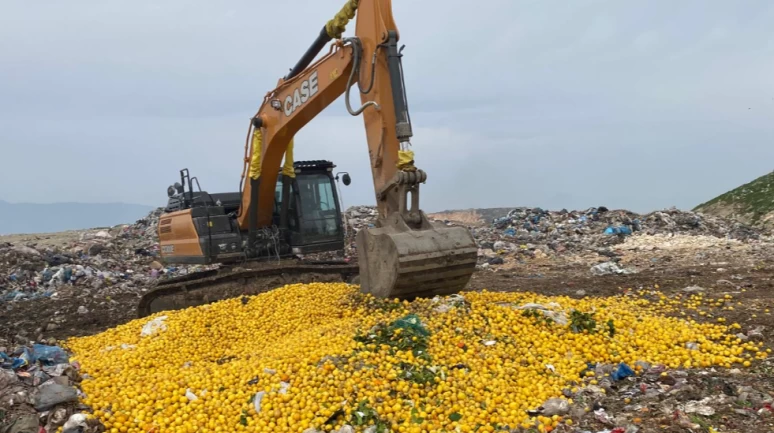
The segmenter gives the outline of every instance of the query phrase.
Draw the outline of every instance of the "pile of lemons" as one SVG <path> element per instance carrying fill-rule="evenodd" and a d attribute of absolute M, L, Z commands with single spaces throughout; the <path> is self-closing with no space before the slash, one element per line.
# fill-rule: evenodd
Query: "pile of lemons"
<path fill-rule="evenodd" d="M 337 283 L 292 284 L 254 297 L 233 299 L 139 319 L 94 336 L 70 339 L 67 343 L 82 366 L 84 401 L 110 432 L 301 432 L 311 429 L 330 431 L 350 424 L 356 431 L 418 433 L 448 431 L 485 432 L 530 425 L 546 431 L 573 420 L 557 417 L 530 417 L 528 413 L 550 398 L 565 398 L 562 390 L 572 390 L 588 372 L 589 363 L 625 363 L 638 371 L 637 360 L 677 368 L 748 365 L 756 353 L 766 356 L 759 345 L 741 341 L 731 334 L 734 325 L 699 323 L 662 312 L 676 307 L 634 296 L 575 299 L 524 293 L 470 292 L 461 297 L 422 299 L 411 302 L 378 299 L 358 293 L 358 287 Z"/>

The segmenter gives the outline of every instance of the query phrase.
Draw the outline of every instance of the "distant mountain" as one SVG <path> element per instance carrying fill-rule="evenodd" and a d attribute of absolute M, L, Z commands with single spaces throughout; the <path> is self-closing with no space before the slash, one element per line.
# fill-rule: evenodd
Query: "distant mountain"
<path fill-rule="evenodd" d="M 141 218 L 155 208 L 150 206 L 120 203 L 77 203 L 71 202 L 44 204 L 26 203 L 10 203 L 0 200 L 0 234 L 42 233 L 110 226 L 125 223 L 131 223 Z"/>
<path fill-rule="evenodd" d="M 774 171 L 736 188 L 697 206 L 694 211 L 720 216 L 733 218 L 745 223 L 756 225 L 774 226 Z"/>

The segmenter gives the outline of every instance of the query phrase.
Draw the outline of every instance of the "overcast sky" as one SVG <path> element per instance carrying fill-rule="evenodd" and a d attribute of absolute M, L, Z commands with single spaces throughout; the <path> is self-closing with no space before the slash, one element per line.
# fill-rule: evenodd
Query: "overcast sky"
<path fill-rule="evenodd" d="M 774 1 L 525 1 L 393 0 L 394 15 L 405 47 L 404 66 L 414 130 L 413 144 L 418 165 L 430 174 L 421 196 L 424 210 L 500 206 L 530 206 L 580 208 L 599 205 L 645 211 L 672 206 L 688 208 L 774 169 Z M 123 202 L 158 205 L 166 203 L 166 187 L 178 179 L 178 170 L 187 166 L 209 192 L 237 191 L 248 122 L 265 95 L 296 61 L 345 0 L 225 1 L 3 0 L 0 11 L 0 199 L 16 202 Z M 296 159 L 330 159 L 353 176 L 353 184 L 342 191 L 346 205 L 373 203 L 373 191 L 362 119 L 349 116 L 340 98 L 296 136 Z"/>

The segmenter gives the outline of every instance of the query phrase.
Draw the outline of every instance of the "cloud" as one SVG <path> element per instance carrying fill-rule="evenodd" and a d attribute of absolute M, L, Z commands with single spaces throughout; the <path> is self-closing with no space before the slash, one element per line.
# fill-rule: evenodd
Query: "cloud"
<path fill-rule="evenodd" d="M 394 13 L 405 48 L 404 69 L 415 134 L 413 141 L 418 163 L 430 176 L 422 191 L 422 204 L 427 211 L 463 207 L 531 205 L 555 208 L 605 205 L 645 211 L 674 204 L 685 209 L 770 170 L 774 152 L 774 82 L 773 4 L 767 1 L 737 2 L 703 1 L 639 3 L 591 0 L 570 3 L 498 0 L 475 4 L 462 0 L 412 2 L 393 0 Z M 6 2 L 0 9 L 0 146 L 5 164 L 0 173 L 0 198 L 12 201 L 122 201 L 158 205 L 164 203 L 166 186 L 175 181 L 181 168 L 190 168 L 208 191 L 232 191 L 238 189 L 247 124 L 264 95 L 295 62 L 343 2 L 305 0 L 265 4 L 240 0 L 217 2 L 171 0 L 164 2 L 133 1 Z M 296 158 L 331 159 L 353 176 L 353 184 L 341 191 L 347 204 L 374 202 L 362 119 L 347 116 L 341 98 L 297 135 Z"/>

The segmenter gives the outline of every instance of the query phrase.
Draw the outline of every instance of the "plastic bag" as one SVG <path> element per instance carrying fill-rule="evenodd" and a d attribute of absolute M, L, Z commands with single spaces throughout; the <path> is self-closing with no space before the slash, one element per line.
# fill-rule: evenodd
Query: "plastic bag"
<path fill-rule="evenodd" d="M 569 322 L 566 314 L 560 310 L 561 306 L 559 304 L 553 303 L 543 306 L 545 305 L 534 303 L 527 303 L 527 304 L 517 307 L 516 310 L 534 310 L 540 313 L 545 317 L 562 326 L 566 326 Z"/>
<path fill-rule="evenodd" d="M 632 230 L 627 226 L 609 226 L 605 229 L 604 233 L 607 235 L 630 235 L 632 234 Z"/>
<path fill-rule="evenodd" d="M 398 329 L 407 329 L 411 330 L 415 334 L 426 336 L 430 335 L 429 331 L 425 328 L 420 319 L 416 314 L 410 314 L 397 320 L 390 325 L 391 330 Z"/>
<path fill-rule="evenodd" d="M 621 380 L 627 377 L 633 376 L 634 372 L 628 365 L 624 363 L 620 363 L 618 367 L 611 375 L 612 378 L 617 381 Z"/>
<path fill-rule="evenodd" d="M 163 331 L 167 329 L 166 325 L 164 323 L 168 316 L 164 315 L 156 318 L 150 321 L 144 325 L 141 331 L 141 336 L 144 337 L 153 335 L 160 331 Z"/>
<path fill-rule="evenodd" d="M 56 383 L 50 383 L 38 388 L 38 393 L 34 399 L 34 406 L 36 410 L 41 411 L 51 408 L 61 403 L 73 401 L 77 401 L 78 398 L 76 388 L 61 385 Z"/>
<path fill-rule="evenodd" d="M 3 426 L 4 430 L 2 431 L 9 433 L 38 433 L 40 429 L 38 419 L 36 414 L 25 415 L 20 415 L 20 416 L 8 424 Z"/>
<path fill-rule="evenodd" d="M 66 352 L 61 347 L 38 344 L 34 344 L 32 354 L 34 361 L 41 361 L 44 365 L 69 364 L 69 358 Z"/>
<path fill-rule="evenodd" d="M 0 352 L 0 367 L 7 369 L 17 370 L 18 369 L 34 363 L 35 359 L 30 351 L 27 347 L 23 347 L 22 352 L 19 356 L 12 357 L 3 352 Z"/>
<path fill-rule="evenodd" d="M 72 430 L 78 431 L 79 428 L 87 428 L 87 418 L 86 414 L 80 413 L 76 413 L 71 416 L 63 426 L 63 432 L 66 432 Z"/>
<path fill-rule="evenodd" d="M 610 275 L 615 274 L 624 275 L 636 273 L 634 270 L 623 268 L 614 262 L 604 262 L 591 267 L 590 271 L 592 275 L 598 276 L 605 275 Z"/>
<path fill-rule="evenodd" d="M 541 406 L 542 410 L 541 412 L 543 416 L 550 417 L 556 415 L 563 416 L 570 412 L 570 406 L 568 401 L 560 398 L 552 398 L 548 400 Z"/>
<path fill-rule="evenodd" d="M 400 150 L 398 153 L 398 159 L 397 168 L 403 171 L 416 171 L 416 167 L 414 165 L 414 152 L 410 150 Z"/>
<path fill-rule="evenodd" d="M 262 400 L 266 394 L 266 392 L 265 391 L 261 391 L 257 393 L 256 393 L 253 400 L 254 410 L 255 408 L 256 413 L 260 413 L 261 409 L 261 404 Z"/>

